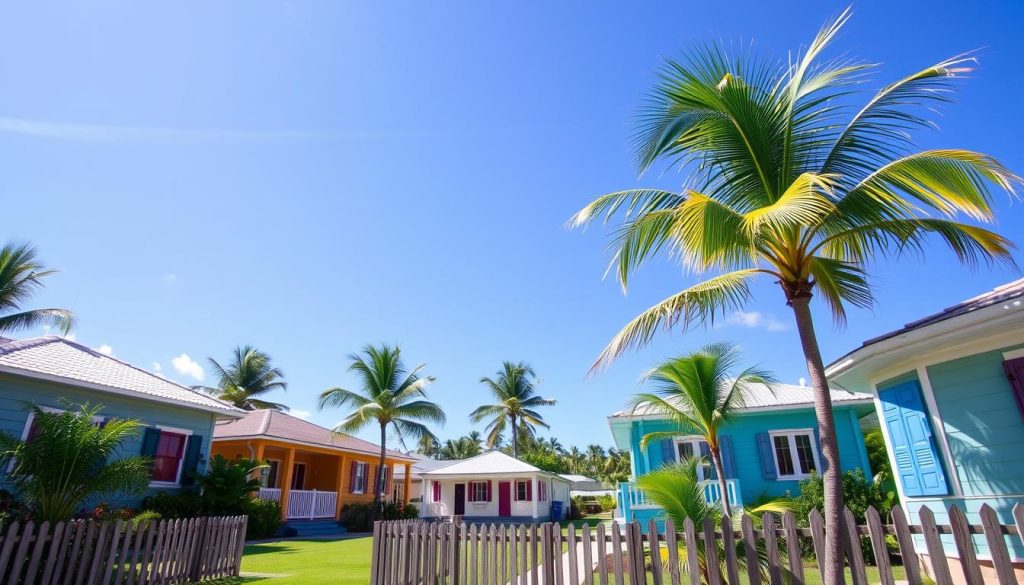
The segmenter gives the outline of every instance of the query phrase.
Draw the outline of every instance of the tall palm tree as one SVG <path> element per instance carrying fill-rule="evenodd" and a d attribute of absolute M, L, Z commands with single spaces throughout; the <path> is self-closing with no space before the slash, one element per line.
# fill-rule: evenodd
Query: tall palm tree
<path fill-rule="evenodd" d="M 454 460 L 466 459 L 481 454 L 481 444 L 468 437 L 462 437 L 455 440 L 448 440 L 441 446 L 438 457 L 439 459 Z"/>
<path fill-rule="evenodd" d="M 719 430 L 733 418 L 738 410 L 744 406 L 746 396 L 754 384 L 766 384 L 770 389 L 775 382 L 770 375 L 755 368 L 748 368 L 736 374 L 735 370 L 739 361 L 739 351 L 726 344 L 711 344 L 695 352 L 667 360 L 645 375 L 645 380 L 653 384 L 653 392 L 637 394 L 632 401 L 634 410 L 641 408 L 649 409 L 667 418 L 683 432 L 700 436 L 706 442 L 719 483 L 722 507 L 726 515 L 730 514 L 727 485 L 721 453 Z M 641 437 L 641 448 L 645 448 L 651 441 L 674 436 L 676 432 L 657 432 Z"/>
<path fill-rule="evenodd" d="M 511 430 L 512 456 L 518 458 L 520 440 L 522 436 L 533 438 L 536 426 L 550 427 L 535 409 L 540 406 L 553 405 L 557 401 L 537 396 L 536 391 L 537 380 L 533 368 L 522 362 L 516 363 L 505 361 L 496 378 L 482 377 L 480 382 L 488 387 L 497 402 L 480 406 L 470 414 L 470 420 L 475 423 L 489 421 L 486 428 L 489 432 L 487 441 L 488 447 L 495 448 L 507 426 Z"/>
<path fill-rule="evenodd" d="M 1008 192 L 1021 180 L 988 154 L 958 149 L 916 150 L 909 131 L 932 126 L 933 107 L 948 100 L 954 81 L 971 70 L 972 58 L 948 59 L 884 86 L 859 109 L 847 110 L 854 88 L 873 67 L 843 59 L 823 60 L 821 56 L 850 16 L 848 11 L 825 25 L 807 49 L 788 65 L 750 57 L 749 51 L 734 57 L 718 46 L 697 47 L 682 61 L 668 61 L 642 117 L 634 145 L 641 171 L 664 159 L 690 177 L 682 192 L 646 188 L 603 195 L 577 213 L 569 223 L 576 227 L 626 214 L 614 240 L 613 267 L 623 288 L 638 265 L 665 252 L 695 274 L 717 274 L 667 298 L 637 316 L 614 337 L 594 365 L 598 370 L 630 348 L 645 345 L 660 329 L 686 329 L 743 307 L 751 298 L 750 281 L 763 274 L 778 282 L 794 317 L 814 394 L 825 464 L 826 584 L 839 582 L 841 566 L 840 514 L 842 507 L 839 455 L 826 377 L 809 305 L 816 292 L 839 325 L 846 319 L 846 306 L 867 307 L 874 302 L 866 268 L 873 259 L 915 250 L 923 254 L 925 242 L 932 236 L 947 245 L 964 264 L 1011 262 L 1012 242 L 977 224 L 994 220 L 991 185 Z"/>
<path fill-rule="evenodd" d="M 22 305 L 43 285 L 42 280 L 56 272 L 45 267 L 38 259 L 35 249 L 27 244 L 6 243 L 0 249 L 0 334 L 40 326 L 54 326 L 63 334 L 68 333 L 74 324 L 73 314 L 69 310 L 52 308 L 23 310 Z"/>
<path fill-rule="evenodd" d="M 349 371 L 355 373 L 361 386 L 357 391 L 336 387 L 325 390 L 320 396 L 320 407 L 350 407 L 355 408 L 334 429 L 340 433 L 353 433 L 375 423 L 380 429 L 380 450 L 374 495 L 374 515 L 381 508 L 381 495 L 385 488 L 386 450 L 388 427 L 392 429 L 401 441 L 406 436 L 416 439 L 434 435 L 420 420 L 442 425 L 447 418 L 440 406 L 426 399 L 425 388 L 434 381 L 433 377 L 420 375 L 425 363 L 407 371 L 402 361 L 400 348 L 384 344 L 379 346 L 367 345 L 361 354 L 351 354 Z"/>
<path fill-rule="evenodd" d="M 217 387 L 197 387 L 224 401 L 244 410 L 270 409 L 286 412 L 290 409 L 285 405 L 264 400 L 259 397 L 277 390 L 285 391 L 288 385 L 284 380 L 284 374 L 280 369 L 272 366 L 269 355 L 252 346 L 247 345 L 235 347 L 229 365 L 225 367 L 212 358 L 207 359 L 217 378 Z"/>

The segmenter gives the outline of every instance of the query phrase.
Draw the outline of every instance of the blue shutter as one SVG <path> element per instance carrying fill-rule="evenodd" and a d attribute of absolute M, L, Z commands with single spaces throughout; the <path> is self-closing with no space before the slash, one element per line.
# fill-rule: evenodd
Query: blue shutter
<path fill-rule="evenodd" d="M 925 410 L 918 382 L 913 380 L 879 391 L 878 396 L 882 406 L 884 421 L 887 427 L 897 473 L 903 486 L 905 494 L 910 497 L 944 495 L 948 494 L 948 487 L 928 416 Z"/>
<path fill-rule="evenodd" d="M 723 469 L 726 479 L 737 479 L 731 436 L 727 435 L 719 436 L 719 448 L 722 461 Z"/>
<path fill-rule="evenodd" d="M 186 486 L 190 486 L 195 484 L 195 476 L 198 472 L 199 461 L 202 453 L 203 436 L 192 435 L 188 438 L 183 465 L 181 481 L 181 485 Z"/>
<path fill-rule="evenodd" d="M 756 439 L 759 451 L 761 462 L 762 472 L 764 479 L 771 480 L 777 479 L 777 473 L 774 459 L 774 455 L 769 434 L 766 432 L 762 432 L 756 434 Z"/>
<path fill-rule="evenodd" d="M 664 439 L 659 441 L 661 454 L 661 461 L 662 465 L 671 465 L 675 463 L 675 444 L 673 439 Z"/>
<path fill-rule="evenodd" d="M 140 455 L 151 458 L 155 456 L 159 443 L 161 433 L 160 429 L 152 427 L 147 427 L 144 433 Z"/>

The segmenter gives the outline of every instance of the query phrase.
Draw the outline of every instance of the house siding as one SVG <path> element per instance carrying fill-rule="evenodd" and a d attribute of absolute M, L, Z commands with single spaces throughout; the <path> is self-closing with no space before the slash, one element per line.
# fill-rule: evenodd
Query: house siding
<path fill-rule="evenodd" d="M 23 378 L 6 374 L 0 374 L 0 430 L 20 438 L 28 419 L 28 408 L 30 404 L 59 409 L 75 408 L 83 403 L 102 407 L 102 416 L 135 419 L 147 426 L 166 426 L 189 430 L 196 436 L 203 436 L 203 463 L 209 458 L 216 415 L 198 410 L 153 402 L 141 399 Z M 142 496 L 120 496 L 90 499 L 85 505 L 91 506 L 103 501 L 117 507 L 137 507 L 143 498 L 161 491 L 179 489 L 174 487 L 152 487 Z M 118 457 L 138 455 L 141 451 L 142 433 L 136 437 L 127 439 L 120 447 Z M 15 491 L 3 467 L 0 471 L 0 489 Z"/>

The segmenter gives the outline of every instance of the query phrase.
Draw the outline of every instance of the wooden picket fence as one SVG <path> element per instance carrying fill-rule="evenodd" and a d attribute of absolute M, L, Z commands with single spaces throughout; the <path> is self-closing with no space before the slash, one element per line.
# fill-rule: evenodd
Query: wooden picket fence
<path fill-rule="evenodd" d="M 370 585 L 651 585 L 802 584 L 806 582 L 801 545 L 812 547 L 820 569 L 826 530 L 821 514 L 814 510 L 808 520 L 809 527 L 799 527 L 793 513 L 763 515 L 758 525 L 747 515 L 736 525 L 727 516 L 718 527 L 708 520 L 699 526 L 687 519 L 681 531 L 668 519 L 661 530 L 652 519 L 644 533 L 639 522 L 566 529 L 554 523 L 523 525 L 470 525 L 450 522 L 400 521 L 375 523 Z M 843 529 L 846 563 L 854 585 L 868 585 L 868 573 L 863 546 L 869 546 L 873 557 L 872 582 L 895 585 L 893 566 L 902 564 L 910 585 L 920 585 L 930 579 L 938 585 L 952 585 L 954 574 L 962 573 L 967 585 L 990 583 L 1017 585 L 1006 540 L 1024 535 L 1024 505 L 1014 507 L 1015 525 L 1001 525 L 992 507 L 983 506 L 980 525 L 970 525 L 961 509 L 950 507 L 950 525 L 938 525 L 930 509 L 920 509 L 921 525 L 910 525 L 902 509 L 894 507 L 886 524 L 873 508 L 866 513 L 866 525 L 857 525 L 851 512 L 845 509 Z M 983 577 L 972 535 L 984 535 L 990 551 L 989 576 Z M 945 551 L 942 535 L 951 535 L 956 550 Z M 890 551 L 885 537 L 895 536 L 899 551 Z M 914 539 L 922 540 L 928 563 L 916 549 Z"/>
<path fill-rule="evenodd" d="M 238 575 L 247 524 L 246 516 L 151 521 L 134 525 L 129 521 L 72 521 L 55 523 L 13 523 L 0 529 L 0 583 L 14 585 L 134 585 L 187 583 Z"/>

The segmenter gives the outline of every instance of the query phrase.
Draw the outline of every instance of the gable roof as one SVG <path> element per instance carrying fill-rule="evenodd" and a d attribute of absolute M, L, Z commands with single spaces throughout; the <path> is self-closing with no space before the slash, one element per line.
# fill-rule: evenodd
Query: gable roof
<path fill-rule="evenodd" d="M 487 475 L 521 473 L 543 473 L 547 475 L 553 475 L 527 463 L 499 451 L 490 451 L 471 458 L 463 460 L 429 471 L 425 471 L 421 475 L 426 476 Z"/>
<path fill-rule="evenodd" d="M 235 420 L 217 422 L 214 432 L 214 440 L 270 438 L 283 441 L 379 456 L 381 446 L 346 434 L 336 433 L 332 430 L 285 413 L 269 409 L 246 412 L 243 417 Z M 389 458 L 411 460 L 415 458 L 390 449 L 386 453 Z"/>
<path fill-rule="evenodd" d="M 813 391 L 811 387 L 785 384 L 779 384 L 773 385 L 774 391 L 764 384 L 751 384 L 743 407 L 738 410 L 744 412 L 771 410 L 781 410 L 799 408 L 813 408 Z M 873 402 L 873 397 L 869 394 L 831 388 L 830 390 L 833 404 L 841 403 L 846 404 L 869 404 Z M 613 413 L 609 418 L 661 417 L 657 410 L 649 405 L 642 405 L 635 409 L 627 408 Z"/>
<path fill-rule="evenodd" d="M 0 337 L 0 372 L 88 389 L 135 397 L 140 399 L 207 411 L 230 417 L 241 416 L 242 411 L 227 403 L 77 343 L 60 337 L 49 336 L 22 340 L 16 340 Z"/>

